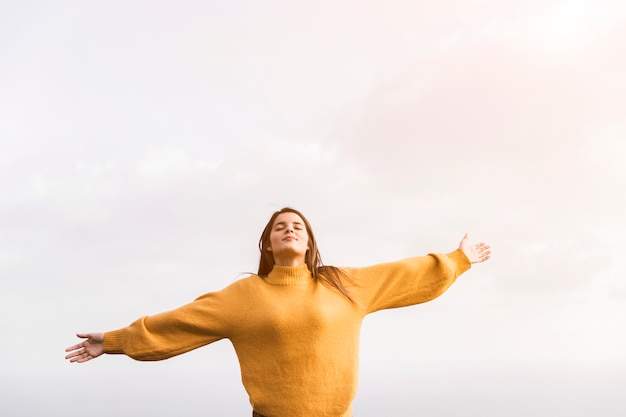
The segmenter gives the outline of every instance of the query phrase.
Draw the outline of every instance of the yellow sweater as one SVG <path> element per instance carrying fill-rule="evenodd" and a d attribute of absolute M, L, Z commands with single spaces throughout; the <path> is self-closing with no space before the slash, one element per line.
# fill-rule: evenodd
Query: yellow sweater
<path fill-rule="evenodd" d="M 268 417 L 348 417 L 352 415 L 351 405 L 357 391 L 359 334 L 363 318 L 369 313 L 379 310 L 416 304 L 432 300 L 444 292 L 460 274 L 470 268 L 470 262 L 460 249 L 448 254 L 436 254 L 362 268 L 343 269 L 350 278 L 349 292 L 356 302 L 352 303 L 335 290 L 313 279 L 306 265 L 299 267 L 275 266 L 266 279 L 253 275 L 235 282 L 221 291 L 205 294 L 191 303 L 169 312 L 141 318 L 125 328 L 105 333 L 104 345 L 106 353 L 122 353 L 138 360 L 162 360 L 225 338 L 232 342 L 240 363 L 243 383 L 249 395 L 252 408 Z"/>

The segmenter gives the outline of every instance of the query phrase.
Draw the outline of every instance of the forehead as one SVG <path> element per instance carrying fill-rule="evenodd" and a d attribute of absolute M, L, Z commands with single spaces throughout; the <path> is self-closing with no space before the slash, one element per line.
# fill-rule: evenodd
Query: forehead
<path fill-rule="evenodd" d="M 286 212 L 278 215 L 274 221 L 274 225 L 278 223 L 299 223 L 304 224 L 304 222 L 300 216 L 295 213 L 290 212 Z"/>

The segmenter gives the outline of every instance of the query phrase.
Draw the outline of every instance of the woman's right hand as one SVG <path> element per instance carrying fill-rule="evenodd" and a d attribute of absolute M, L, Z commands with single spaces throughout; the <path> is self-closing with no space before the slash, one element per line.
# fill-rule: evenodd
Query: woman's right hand
<path fill-rule="evenodd" d="M 65 356 L 65 359 L 69 359 L 70 362 L 76 362 L 80 363 L 88 361 L 97 357 L 104 353 L 104 333 L 89 333 L 85 334 L 77 334 L 78 337 L 88 339 L 81 343 L 68 347 L 64 352 L 71 352 Z"/>

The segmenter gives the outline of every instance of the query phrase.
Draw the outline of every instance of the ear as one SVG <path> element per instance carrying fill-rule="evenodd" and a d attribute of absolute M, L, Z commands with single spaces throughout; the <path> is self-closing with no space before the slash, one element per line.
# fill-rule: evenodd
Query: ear
<path fill-rule="evenodd" d="M 273 251 L 271 250 L 273 249 L 269 246 L 265 249 L 269 252 Z"/>

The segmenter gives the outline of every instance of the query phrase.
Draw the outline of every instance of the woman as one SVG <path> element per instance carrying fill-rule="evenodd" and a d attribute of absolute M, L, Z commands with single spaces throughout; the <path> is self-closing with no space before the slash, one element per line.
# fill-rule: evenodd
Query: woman
<path fill-rule="evenodd" d="M 85 362 L 104 354 L 125 354 L 137 360 L 162 360 L 225 338 L 232 342 L 240 363 L 243 382 L 253 407 L 253 416 L 270 417 L 352 416 L 352 402 L 356 394 L 358 373 L 358 345 L 361 322 L 366 315 L 379 310 L 416 304 L 432 300 L 444 292 L 472 263 L 483 262 L 490 257 L 489 246 L 483 243 L 470 246 L 466 234 L 457 250 L 447 254 L 435 254 L 362 268 L 339 268 L 323 266 L 310 224 L 300 212 L 290 208 L 285 208 L 273 214 L 263 232 L 259 244 L 261 254 L 258 273 L 237 281 L 220 291 L 205 294 L 191 303 L 169 312 L 141 318 L 125 328 L 104 333 L 89 333 L 76 335 L 87 340 L 66 349 L 70 362 Z"/>

